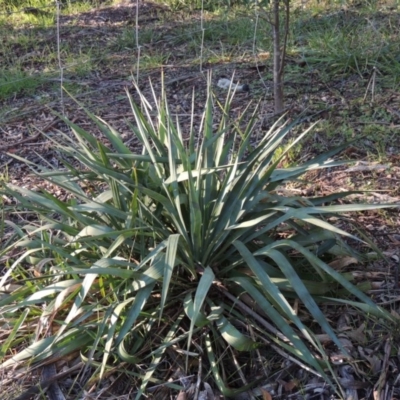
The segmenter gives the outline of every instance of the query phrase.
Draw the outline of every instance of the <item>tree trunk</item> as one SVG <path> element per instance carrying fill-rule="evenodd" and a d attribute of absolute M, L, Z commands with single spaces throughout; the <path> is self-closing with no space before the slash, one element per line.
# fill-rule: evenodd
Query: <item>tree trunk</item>
<path fill-rule="evenodd" d="M 281 53 L 280 40 L 280 25 L 279 6 L 280 0 L 273 0 L 273 46 L 274 50 L 273 59 L 273 70 L 274 92 L 274 103 L 275 113 L 280 113 L 284 110 L 283 101 L 283 61 L 282 57 L 285 55 Z"/>

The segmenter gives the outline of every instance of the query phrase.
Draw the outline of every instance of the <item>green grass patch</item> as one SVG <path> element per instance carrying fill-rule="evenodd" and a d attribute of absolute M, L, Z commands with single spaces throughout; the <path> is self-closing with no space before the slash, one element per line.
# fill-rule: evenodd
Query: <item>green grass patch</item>
<path fill-rule="evenodd" d="M 349 11 L 338 10 L 333 12 L 321 14 L 314 17 L 306 13 L 297 21 L 292 22 L 292 35 L 293 45 L 297 47 L 304 60 L 311 66 L 318 66 L 331 74 L 356 73 L 361 76 L 375 67 L 385 74 L 390 75 L 394 78 L 394 82 L 399 83 L 399 64 L 398 55 L 400 50 L 399 27 L 400 17 L 398 13 L 386 12 L 379 12 L 366 14 L 365 10 Z"/>
<path fill-rule="evenodd" d="M 45 81 L 43 76 L 19 70 L 10 71 L 4 70 L 0 71 L 0 99 L 2 100 L 8 97 L 15 96 L 23 94 L 28 95 L 32 95 Z"/>

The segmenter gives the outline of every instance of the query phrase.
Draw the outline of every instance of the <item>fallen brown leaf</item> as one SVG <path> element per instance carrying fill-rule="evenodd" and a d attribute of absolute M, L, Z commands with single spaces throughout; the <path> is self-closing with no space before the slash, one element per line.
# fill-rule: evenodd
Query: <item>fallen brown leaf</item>
<path fill-rule="evenodd" d="M 261 387 L 261 391 L 263 398 L 263 400 L 272 400 L 272 397 L 270 393 L 266 390 L 262 388 Z"/>
<path fill-rule="evenodd" d="M 186 398 L 186 392 L 184 391 L 180 391 L 180 392 L 177 397 L 176 400 L 186 400 L 187 396 Z"/>

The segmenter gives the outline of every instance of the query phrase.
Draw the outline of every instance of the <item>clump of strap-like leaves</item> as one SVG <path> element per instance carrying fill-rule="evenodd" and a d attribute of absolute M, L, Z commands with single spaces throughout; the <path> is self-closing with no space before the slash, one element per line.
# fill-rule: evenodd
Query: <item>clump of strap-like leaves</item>
<path fill-rule="evenodd" d="M 230 121 L 228 111 L 234 93 L 229 93 L 225 104 L 220 106 L 208 87 L 208 97 L 200 126 L 196 132 L 194 121 L 183 131 L 169 111 L 164 93 L 156 107 L 156 120 L 148 102 L 142 96 L 140 107 L 130 99 L 135 120 L 131 131 L 142 143 L 142 154 L 135 154 L 124 144 L 119 134 L 105 122 L 89 114 L 108 140 L 107 145 L 82 128 L 66 120 L 74 135 L 72 139 L 65 135 L 61 143 L 55 143 L 64 158 L 64 169 L 41 169 L 38 176 L 62 188 L 62 200 L 44 189 L 33 191 L 10 185 L 3 192 L 15 198 L 21 214 L 37 215 L 21 225 L 6 221 L 13 233 L 1 254 L 8 255 L 7 268 L 0 281 L 1 288 L 9 288 L 0 299 L 0 319 L 10 327 L 10 335 L 2 347 L 2 370 L 35 363 L 80 352 L 82 359 L 96 366 L 96 377 L 100 378 L 113 366 L 121 362 L 129 365 L 137 382 L 137 399 L 153 381 L 165 379 L 158 369 L 165 359 L 172 360 L 171 352 L 187 366 L 201 356 L 219 390 L 228 397 L 235 393 L 242 366 L 231 359 L 237 351 L 251 352 L 266 345 L 282 350 L 326 377 L 327 358 L 317 336 L 302 322 L 294 308 L 294 301 L 300 299 L 300 304 L 337 347 L 345 351 L 320 308 L 325 301 L 347 304 L 382 320 L 391 319 L 346 277 L 332 268 L 323 260 L 348 254 L 357 256 L 341 239 L 341 235 L 350 235 L 328 222 L 328 217 L 340 213 L 377 208 L 373 205 L 325 205 L 346 194 L 311 198 L 283 195 L 279 188 L 309 171 L 339 165 L 331 158 L 343 148 L 338 148 L 304 163 L 284 168 L 277 168 L 290 146 L 281 151 L 282 141 L 291 129 L 290 125 L 275 124 L 254 148 L 251 143 L 255 114 L 241 131 L 242 121 Z M 305 131 L 292 145 L 303 138 Z"/>

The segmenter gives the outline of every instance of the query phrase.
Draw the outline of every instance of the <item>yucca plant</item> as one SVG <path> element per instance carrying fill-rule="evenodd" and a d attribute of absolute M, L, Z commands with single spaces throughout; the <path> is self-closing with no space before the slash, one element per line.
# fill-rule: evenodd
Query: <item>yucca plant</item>
<path fill-rule="evenodd" d="M 217 102 L 209 84 L 207 101 L 199 129 L 195 130 L 194 116 L 184 130 L 169 112 L 165 93 L 156 101 L 155 112 L 139 90 L 140 106 L 129 96 L 135 120 L 131 128 L 144 147 L 141 154 L 132 153 L 115 130 L 105 122 L 88 113 L 107 139 L 108 144 L 64 118 L 74 135 L 53 143 L 63 156 L 63 169 L 31 167 L 40 177 L 63 190 L 62 200 L 44 188 L 34 191 L 11 185 L 3 189 L 4 194 L 15 199 L 20 219 L 29 214 L 23 226 L 9 220 L 4 222 L 13 232 L 1 254 L 8 262 L 0 282 L 3 292 L 0 302 L 1 324 L 7 324 L 11 334 L 1 345 L 2 371 L 22 365 L 34 367 L 42 362 L 77 353 L 93 373 L 88 385 L 100 380 L 122 362 L 137 382 L 136 398 L 140 398 L 148 386 L 167 380 L 158 369 L 164 359 L 174 360 L 183 369 L 190 370 L 199 357 L 206 361 L 215 385 L 225 395 L 230 396 L 256 383 L 241 386 L 235 383 L 241 376 L 241 364 L 231 362 L 237 352 L 261 351 L 267 345 L 284 352 L 330 381 L 329 361 L 316 333 L 326 333 L 337 347 L 346 352 L 320 308 L 324 302 L 348 305 L 383 323 L 390 323 L 392 317 L 362 292 L 368 285 L 359 287 L 352 284 L 351 275 L 341 274 L 326 264 L 329 259 L 346 255 L 362 257 L 342 240 L 341 236 L 353 237 L 328 221 L 331 216 L 342 213 L 388 207 L 384 205 L 329 205 L 348 193 L 312 198 L 282 195 L 279 188 L 311 170 L 338 166 L 343 162 L 331 160 L 345 145 L 301 164 L 282 169 L 277 167 L 285 155 L 307 132 L 303 133 L 283 151 L 277 152 L 293 126 L 278 121 L 254 147 L 251 142 L 257 112 L 248 122 L 231 120 L 229 107 L 235 92 L 230 91 L 224 105 Z M 299 302 L 319 326 L 318 332 L 305 325 L 294 309 L 294 301 Z"/>

